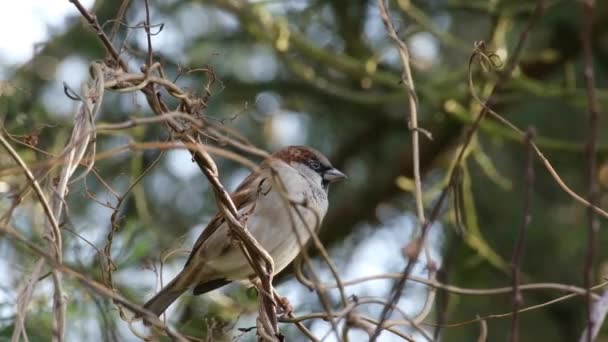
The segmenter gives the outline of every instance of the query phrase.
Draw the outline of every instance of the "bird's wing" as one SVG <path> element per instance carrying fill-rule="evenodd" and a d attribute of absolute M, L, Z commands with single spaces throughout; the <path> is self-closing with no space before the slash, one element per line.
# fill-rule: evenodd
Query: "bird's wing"
<path fill-rule="evenodd" d="M 238 211 L 255 202 L 260 192 L 260 187 L 265 183 L 267 183 L 266 177 L 258 177 L 263 174 L 263 170 L 269 166 L 264 163 L 259 170 L 253 172 L 247 177 L 241 183 L 234 192 L 230 196 Z M 220 225 L 224 223 L 225 219 L 221 212 L 218 212 L 203 231 L 195 243 L 187 261 L 184 267 L 187 267 L 194 257 L 199 253 L 202 246 L 210 237 L 216 233 Z M 218 251 L 223 251 L 231 245 L 230 237 L 221 242 L 224 244 Z"/>

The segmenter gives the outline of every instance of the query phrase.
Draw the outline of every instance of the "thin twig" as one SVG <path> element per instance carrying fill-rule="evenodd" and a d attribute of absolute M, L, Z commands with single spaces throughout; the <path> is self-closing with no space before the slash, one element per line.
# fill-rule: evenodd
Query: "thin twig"
<path fill-rule="evenodd" d="M 594 20 L 595 0 L 585 0 L 581 2 L 583 13 L 581 36 L 583 51 L 585 84 L 587 93 L 587 102 L 589 114 L 588 124 L 587 157 L 587 167 L 588 199 L 589 203 L 593 205 L 598 202 L 599 192 L 599 188 L 597 180 L 597 153 L 600 110 L 595 91 L 595 82 L 593 61 L 592 40 L 592 32 Z M 586 302 L 586 319 L 587 323 L 586 332 L 586 342 L 592 342 L 594 338 L 593 332 L 597 323 L 594 314 L 592 297 L 590 288 L 594 278 L 594 265 L 598 247 L 599 239 L 599 221 L 596 213 L 591 207 L 587 209 L 589 222 L 585 261 L 584 266 L 584 284 L 587 289 Z"/>
<path fill-rule="evenodd" d="M 67 0 L 74 5 L 85 19 L 93 28 L 106 49 L 106 50 L 111 56 L 114 61 L 124 70 L 128 70 L 126 63 L 120 58 L 118 53 L 107 36 L 102 29 L 95 15 L 87 10 L 78 0 Z"/>
<path fill-rule="evenodd" d="M 144 27 L 144 29 L 146 33 L 147 44 L 147 48 L 146 69 L 149 69 L 151 67 L 153 60 L 153 52 L 151 40 L 150 25 L 151 25 L 150 16 L 149 1 L 145 0 L 144 3 L 145 6 L 146 20 Z"/>
<path fill-rule="evenodd" d="M 601 297 L 593 302 L 592 311 L 592 315 L 594 323 L 593 328 L 591 331 L 586 327 L 583 332 L 578 342 L 587 342 L 590 335 L 592 340 L 595 340 L 600 331 L 600 330 L 608 312 L 608 290 L 604 290 L 604 291 Z"/>
<path fill-rule="evenodd" d="M 113 24 L 110 32 L 109 39 L 110 42 L 114 39 L 117 33 L 121 23 L 125 15 L 129 5 L 130 1 L 131 0 L 123 0 L 120 6 L 116 16 L 113 21 Z"/>
<path fill-rule="evenodd" d="M 57 262 L 53 256 L 47 253 L 42 249 L 29 241 L 12 227 L 4 225 L 0 225 L 0 230 L 11 238 L 21 243 L 38 256 L 42 258 L 54 269 L 76 279 L 94 292 L 102 296 L 118 301 L 131 311 L 144 317 L 153 325 L 165 331 L 167 335 L 178 341 L 186 342 L 189 340 L 178 332 L 174 331 L 162 323 L 155 314 L 136 304 L 132 303 L 114 291 L 74 270 L 64 265 Z"/>
<path fill-rule="evenodd" d="M 456 174 L 455 170 L 460 166 L 466 151 L 471 141 L 481 122 L 488 112 L 489 107 L 486 105 L 491 102 L 498 91 L 508 80 L 511 76 L 516 66 L 524 44 L 532 27 L 538 21 L 544 10 L 544 0 L 538 0 L 536 6 L 534 14 L 524 29 L 521 33 L 513 52 L 507 63 L 504 71 L 500 76 L 493 88 L 488 99 L 486 100 L 472 126 L 468 131 L 464 142 L 459 151 L 453 168 L 450 173 L 450 181 L 448 186 L 443 190 L 431 211 L 429 219 L 422 224 L 420 237 L 410 245 L 415 247 L 410 249 L 409 260 L 402 273 L 402 277 L 395 283 L 391 291 L 391 300 L 388 302 L 395 303 L 402 295 L 403 289 L 415 262 L 417 262 L 420 251 L 420 246 L 424 246 L 427 232 L 431 224 L 439 216 L 439 211 L 442 206 L 447 194 L 447 189 L 452 186 L 456 179 Z M 476 48 L 469 61 L 469 83 L 472 84 L 472 72 L 471 68 L 473 63 L 477 58 L 485 56 L 482 50 L 483 44 L 476 44 Z M 390 309 L 386 309 L 382 311 L 380 322 L 387 319 Z M 376 339 L 380 333 L 382 324 L 380 324 L 373 336 L 372 341 Z"/>
<path fill-rule="evenodd" d="M 40 185 L 27 165 L 4 137 L 1 133 L 0 135 L 0 144 L 7 150 L 9 154 L 15 161 L 23 171 L 30 184 L 34 190 L 40 201 L 44 211 L 50 222 L 52 228 L 53 234 L 56 236 L 61 234 L 58 222 L 54 215 L 49 203 Z"/>
<path fill-rule="evenodd" d="M 523 301 L 522 294 L 520 290 L 520 267 L 523 256 L 527 231 L 532 219 L 532 202 L 534 178 L 534 151 L 532 146 L 532 142 L 535 137 L 535 132 L 533 128 L 529 128 L 524 140 L 527 152 L 526 154 L 524 192 L 525 192 L 522 224 L 518 233 L 516 244 L 514 250 L 511 264 L 512 268 L 513 294 L 512 293 L 513 313 L 511 329 L 511 342 L 517 342 L 519 339 L 519 318 L 518 311 Z"/>
<path fill-rule="evenodd" d="M 480 333 L 477 341 L 480 342 L 486 342 L 487 338 L 488 331 L 487 324 L 486 320 L 482 319 L 480 319 Z M 479 316 L 476 317 L 480 318 Z"/>
<path fill-rule="evenodd" d="M 319 297 L 321 304 L 328 315 L 332 330 L 335 334 L 337 339 L 340 340 L 340 336 L 337 323 L 334 319 L 330 300 L 326 293 L 324 288 L 319 287 L 320 278 L 312 266 L 310 259 L 305 247 L 304 238 L 296 229 L 296 221 L 293 214 L 296 213 L 300 222 L 307 222 L 301 209 L 305 210 L 315 217 L 315 223 L 312 227 L 307 224 L 304 225 L 315 246 L 320 252 L 322 257 L 327 264 L 336 281 L 340 294 L 343 306 L 347 308 L 347 301 L 345 292 L 337 270 L 319 239 L 317 233 L 320 228 L 321 221 L 318 213 L 310 208 L 307 203 L 296 201 L 290 197 L 284 182 L 278 174 L 272 170 L 272 180 L 280 194 L 290 218 L 291 226 L 296 237 L 302 254 L 302 258 L 307 264 L 313 279 L 311 288 L 314 288 Z"/>
<path fill-rule="evenodd" d="M 419 228 L 426 224 L 426 220 L 424 210 L 424 204 L 422 192 L 422 184 L 420 170 L 419 139 L 418 114 L 418 102 L 410 64 L 410 55 L 407 45 L 399 38 L 393 25 L 387 5 L 385 0 L 377 0 L 377 5 L 380 11 L 380 16 L 387 32 L 387 33 L 397 48 L 403 69 L 401 80 L 407 91 L 409 107 L 409 115 L 408 124 L 412 137 L 412 154 L 414 185 L 415 189 L 414 191 L 416 207 L 416 212 Z M 380 334 L 383 321 L 389 317 L 393 306 L 396 302 L 397 297 L 393 297 L 393 300 L 389 301 L 389 305 L 384 307 L 379 320 L 379 323 L 373 333 L 370 337 L 370 341 L 375 341 Z M 431 262 L 428 251 L 423 239 L 418 240 L 422 247 L 426 252 L 427 262 Z M 426 303 L 429 304 L 428 297 Z M 432 297 L 434 300 L 434 292 Z"/>
<path fill-rule="evenodd" d="M 422 185 L 420 171 L 419 140 L 418 113 L 418 102 L 411 70 L 410 61 L 410 54 L 407 46 L 398 36 L 393 25 L 385 0 L 377 0 L 377 4 L 380 10 L 380 15 L 386 30 L 389 36 L 393 41 L 398 50 L 403 69 L 402 80 L 407 92 L 409 105 L 409 116 L 408 123 L 412 136 L 412 146 L 413 172 L 415 187 L 415 191 L 416 211 L 420 226 L 425 222 L 424 205 L 422 197 Z"/>
<path fill-rule="evenodd" d="M 436 280 L 431 280 L 421 277 L 410 275 L 409 280 L 452 293 L 462 295 L 482 296 L 500 294 L 508 294 L 514 291 L 513 287 L 485 288 L 465 288 L 453 285 L 442 283 Z M 520 284 L 519 289 L 523 291 L 534 290 L 544 290 L 548 289 L 571 293 L 575 293 L 579 295 L 586 295 L 586 289 L 581 287 L 570 285 L 555 283 L 532 283 L 530 284 Z M 369 276 L 343 281 L 342 285 L 346 287 L 367 282 L 374 280 L 391 279 L 398 279 L 403 275 L 400 273 L 384 273 L 376 275 Z M 322 283 L 318 285 L 327 288 L 336 288 L 337 284 Z M 600 299 L 598 295 L 594 294 L 594 299 Z M 304 284 L 308 286 L 313 285 Z"/>
<path fill-rule="evenodd" d="M 49 221 L 51 228 L 48 237 L 53 256 L 60 265 L 62 263 L 61 252 L 61 233 L 55 213 L 36 179 L 29 168 L 1 133 L 0 135 L 0 142 L 9 154 L 22 169 L 42 205 L 44 211 Z M 65 320 L 64 316 L 65 312 L 63 302 L 63 294 L 61 280 L 57 273 L 53 272 L 54 287 L 55 286 L 53 298 L 53 327 L 56 332 L 53 336 L 53 340 L 63 341 L 64 324 Z M 36 280 L 39 276 L 40 270 L 38 267 L 41 261 L 39 261 L 36 268 L 37 272 L 33 272 L 27 285 L 19 297 L 19 304 L 21 309 L 17 313 L 17 322 L 21 322 L 24 326 L 27 305 L 31 299 L 31 295 L 37 282 Z M 15 330 L 12 339 L 19 340 L 21 334 L 25 334 L 25 328 L 18 325 Z"/>
<path fill-rule="evenodd" d="M 442 326 L 446 328 L 457 327 L 481 321 L 481 320 L 498 319 L 503 318 L 510 317 L 515 313 L 512 311 L 506 313 L 496 314 L 492 314 L 476 318 L 477 319 L 468 320 L 455 323 L 442 324 Z M 541 308 L 566 300 L 573 298 L 581 294 L 571 293 L 539 304 L 526 307 L 519 309 L 517 313 L 522 313 L 535 310 Z M 591 289 L 594 290 L 602 289 L 608 285 L 608 280 L 601 283 L 592 287 Z M 427 323 L 423 323 L 423 325 L 435 326 L 438 324 Z"/>

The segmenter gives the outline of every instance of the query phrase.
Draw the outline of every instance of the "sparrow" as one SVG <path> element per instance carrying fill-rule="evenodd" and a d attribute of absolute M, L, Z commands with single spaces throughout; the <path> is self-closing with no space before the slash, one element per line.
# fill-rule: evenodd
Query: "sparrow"
<path fill-rule="evenodd" d="M 311 232 L 317 232 L 328 209 L 328 188 L 331 183 L 346 178 L 345 174 L 333 167 L 327 158 L 317 150 L 304 146 L 289 146 L 276 152 L 264 160 L 258 169 L 247 176 L 231 195 L 241 220 L 245 221 L 247 229 L 270 255 L 274 262 L 274 274 L 278 273 L 294 260 L 311 236 Z M 239 247 L 239 243 L 231 237 L 230 228 L 222 214 L 218 212 L 203 231 L 195 243 L 182 271 L 152 298 L 143 307 L 157 315 L 162 314 L 176 299 L 189 289 L 193 289 L 193 295 L 199 295 L 221 287 L 233 281 L 251 281 L 256 279 L 255 273 Z"/>

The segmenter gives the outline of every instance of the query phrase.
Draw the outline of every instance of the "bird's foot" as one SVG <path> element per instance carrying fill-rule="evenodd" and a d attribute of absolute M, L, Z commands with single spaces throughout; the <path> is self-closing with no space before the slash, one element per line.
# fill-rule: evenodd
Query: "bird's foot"
<path fill-rule="evenodd" d="M 290 303 L 287 297 L 283 297 L 279 295 L 275 291 L 274 295 L 274 299 L 277 304 L 277 314 L 282 317 L 287 317 L 291 315 L 293 313 L 294 309 L 292 305 Z"/>

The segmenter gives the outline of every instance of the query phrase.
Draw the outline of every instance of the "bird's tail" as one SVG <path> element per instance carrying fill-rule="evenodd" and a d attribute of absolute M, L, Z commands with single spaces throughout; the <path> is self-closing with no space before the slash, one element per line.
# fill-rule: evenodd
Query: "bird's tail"
<path fill-rule="evenodd" d="M 159 316 L 182 294 L 188 289 L 188 286 L 182 286 L 183 281 L 181 280 L 182 274 L 180 273 L 177 277 L 164 287 L 152 298 L 145 303 L 143 307 L 148 310 Z"/>

